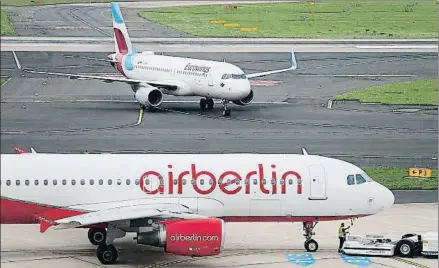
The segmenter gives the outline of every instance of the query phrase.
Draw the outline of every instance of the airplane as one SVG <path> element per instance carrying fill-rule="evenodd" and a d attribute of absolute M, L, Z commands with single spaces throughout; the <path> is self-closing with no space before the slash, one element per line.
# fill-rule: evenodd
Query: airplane
<path fill-rule="evenodd" d="M 297 66 L 294 51 L 291 52 L 291 64 L 289 68 L 250 74 L 245 74 L 243 70 L 237 66 L 230 63 L 224 62 L 172 56 L 158 55 L 151 51 L 137 53 L 132 44 L 118 3 L 111 3 L 115 45 L 115 53 L 108 55 L 106 59 L 86 58 L 89 59 L 109 62 L 117 71 L 124 76 L 123 78 L 38 71 L 22 69 L 14 51 L 13 53 L 18 69 L 29 73 L 59 76 L 66 76 L 72 79 L 95 79 L 107 82 L 123 82 L 129 84 L 134 93 L 134 97 L 140 105 L 142 109 L 159 107 L 162 103 L 164 94 L 178 96 L 202 96 L 199 104 L 201 110 L 208 109 L 213 109 L 214 103 L 213 99 L 221 99 L 223 107 L 223 116 L 230 116 L 231 110 L 229 106 L 229 102 L 242 106 L 248 105 L 253 101 L 254 93 L 250 84 L 249 78 L 253 78 L 295 70 Z"/>
<path fill-rule="evenodd" d="M 341 160 L 310 154 L 303 148 L 303 154 L 72 154 L 28 153 L 1 155 L 1 188 L 0 219 L 2 224 L 22 224 L 39 223 L 41 232 L 74 228 L 87 228 L 89 242 L 97 246 L 97 258 L 103 264 L 116 264 L 119 250 L 113 245 L 115 240 L 126 236 L 127 232 L 136 234 L 136 244 L 163 248 L 165 253 L 193 257 L 218 255 L 225 247 L 226 222 L 302 222 L 305 238 L 304 247 L 309 252 L 315 252 L 319 248 L 313 230 L 318 222 L 341 220 L 352 220 L 376 214 L 391 207 L 395 199 L 391 191 L 371 178 L 359 167 Z"/>

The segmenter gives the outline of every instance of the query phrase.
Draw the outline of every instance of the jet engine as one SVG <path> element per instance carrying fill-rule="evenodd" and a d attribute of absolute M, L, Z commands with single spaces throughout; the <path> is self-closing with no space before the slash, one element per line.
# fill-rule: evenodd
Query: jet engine
<path fill-rule="evenodd" d="M 141 104 L 145 106 L 150 106 L 155 107 L 159 106 L 162 102 L 163 98 L 163 94 L 159 89 L 152 87 L 139 87 L 137 91 L 135 93 L 135 97 L 137 101 Z"/>
<path fill-rule="evenodd" d="M 251 103 L 254 97 L 253 90 L 251 90 L 249 94 L 245 97 L 237 101 L 231 101 L 235 104 L 238 105 L 243 106 L 247 105 Z"/>
<path fill-rule="evenodd" d="M 137 232 L 137 243 L 139 244 L 157 247 L 163 247 L 166 253 L 168 253 L 185 256 L 211 256 L 220 254 L 221 250 L 223 249 L 225 238 L 225 225 L 223 220 L 214 218 L 207 219 L 173 220 L 160 223 L 158 229 L 150 232 Z"/>

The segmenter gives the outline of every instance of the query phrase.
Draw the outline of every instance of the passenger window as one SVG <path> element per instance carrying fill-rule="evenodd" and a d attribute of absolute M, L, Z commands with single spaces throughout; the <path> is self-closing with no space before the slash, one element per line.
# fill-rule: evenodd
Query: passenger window
<path fill-rule="evenodd" d="M 360 174 L 356 174 L 356 184 L 362 184 L 366 182 L 366 181 Z"/>
<path fill-rule="evenodd" d="M 253 179 L 253 184 L 256 185 L 257 183 L 257 179 Z"/>
<path fill-rule="evenodd" d="M 266 180 L 264 178 L 262 181 L 262 184 L 266 185 L 264 184 L 266 184 Z"/>
<path fill-rule="evenodd" d="M 135 185 L 139 185 L 140 181 L 141 180 L 137 179 L 135 181 Z"/>
<path fill-rule="evenodd" d="M 130 179 L 127 179 L 126 181 L 126 185 L 130 185 Z"/>
<path fill-rule="evenodd" d="M 16 185 L 19 186 L 20 184 L 20 180 L 16 180 Z"/>
<path fill-rule="evenodd" d="M 221 185 L 223 180 L 221 179 L 219 179 L 218 182 L 219 185 Z"/>
<path fill-rule="evenodd" d="M 275 185 L 276 181 L 275 179 L 272 179 L 271 182 L 272 185 Z"/>
<path fill-rule="evenodd" d="M 72 185 L 76 185 L 76 180 L 74 178 L 71 182 Z"/>
<path fill-rule="evenodd" d="M 293 183 L 293 179 L 289 179 L 289 185 L 292 185 Z"/>
<path fill-rule="evenodd" d="M 6 183 L 7 186 L 10 186 L 11 185 L 11 181 L 9 180 L 7 180 Z"/>
<path fill-rule="evenodd" d="M 103 180 L 101 178 L 99 181 L 99 185 L 103 185 Z"/>
<path fill-rule="evenodd" d="M 193 178 L 191 181 L 192 186 L 193 185 L 197 183 L 196 182 Z"/>
<path fill-rule="evenodd" d="M 213 185 L 213 180 L 211 178 L 209 181 L 210 186 L 211 185 Z"/>
<path fill-rule="evenodd" d="M 120 185 L 121 185 L 121 180 L 119 179 L 117 179 L 117 184 Z"/>
<path fill-rule="evenodd" d="M 66 179 L 63 179 L 62 182 L 63 185 L 66 185 L 67 184 Z"/>
<path fill-rule="evenodd" d="M 177 185 L 177 181 L 178 183 L 177 179 L 174 179 L 173 182 L 174 185 Z"/>
<path fill-rule="evenodd" d="M 108 185 L 112 185 L 112 180 L 110 178 L 108 181 Z"/>
<path fill-rule="evenodd" d="M 39 181 L 37 180 L 35 180 L 34 183 L 37 187 L 39 185 Z"/>
<path fill-rule="evenodd" d="M 204 179 L 201 179 L 200 181 L 200 185 L 204 185 Z"/>
<path fill-rule="evenodd" d="M 25 185 L 28 186 L 29 186 L 30 182 L 29 180 L 25 180 Z"/>
<path fill-rule="evenodd" d="M 248 185 L 249 183 L 249 179 L 245 179 L 245 184 Z"/>
<path fill-rule="evenodd" d="M 85 180 L 83 179 L 81 179 L 80 183 L 82 184 L 80 185 L 85 185 Z"/>
<path fill-rule="evenodd" d="M 284 185 L 285 181 L 284 179 L 281 179 L 280 182 L 281 185 Z"/>
<path fill-rule="evenodd" d="M 46 185 L 48 185 L 48 180 L 46 178 L 44 181 L 44 185 L 48 186 Z"/>
<path fill-rule="evenodd" d="M 240 185 L 240 180 L 238 180 L 240 179 L 236 180 L 236 184 L 239 185 Z"/>
<path fill-rule="evenodd" d="M 90 179 L 90 185 L 94 185 L 94 180 L 92 179 Z"/>
<path fill-rule="evenodd" d="M 186 183 L 186 179 L 183 179 L 182 184 L 185 185 L 186 185 L 187 181 Z"/>
<path fill-rule="evenodd" d="M 347 180 L 347 184 L 350 185 L 354 185 L 355 184 L 354 177 L 353 175 L 348 175 Z"/>
<path fill-rule="evenodd" d="M 160 179 L 160 185 L 164 185 L 164 180 L 162 179 Z"/>
<path fill-rule="evenodd" d="M 57 180 L 55 178 L 53 181 L 53 185 L 57 185 Z"/>

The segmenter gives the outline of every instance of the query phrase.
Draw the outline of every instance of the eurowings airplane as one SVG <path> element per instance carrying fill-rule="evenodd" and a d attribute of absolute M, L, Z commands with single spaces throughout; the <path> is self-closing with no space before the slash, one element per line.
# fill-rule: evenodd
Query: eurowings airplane
<path fill-rule="evenodd" d="M 92 244 L 98 245 L 97 256 L 102 264 L 115 264 L 118 258 L 118 251 L 113 244 L 114 240 L 124 237 L 128 231 L 136 234 L 136 243 L 163 248 L 166 253 L 188 256 L 207 256 L 219 254 L 225 245 L 225 222 L 302 222 L 305 239 L 304 247 L 311 252 L 318 250 L 318 244 L 313 238 L 313 229 L 318 222 L 346 219 L 354 219 L 375 214 L 391 206 L 395 201 L 391 191 L 371 179 L 362 169 L 345 161 L 309 154 L 303 148 L 303 155 L 295 154 L 97 154 L 53 154 L 39 153 L 1 154 L 1 224 L 40 223 L 40 233 L 50 229 L 88 228 L 88 238 Z"/>
<path fill-rule="evenodd" d="M 293 50 L 291 54 L 291 66 L 285 69 L 249 74 L 245 74 L 242 69 L 235 65 L 224 62 L 158 55 L 150 51 L 138 53 L 134 50 L 118 3 L 111 3 L 113 22 L 115 46 L 116 53 L 108 55 L 106 59 L 94 59 L 110 62 L 113 67 L 126 78 L 122 78 L 47 72 L 24 70 L 25 72 L 61 76 L 66 76 L 72 79 L 96 79 L 106 82 L 123 82 L 129 84 L 134 92 L 134 96 L 142 108 L 152 108 L 160 106 L 163 100 L 163 94 L 178 96 L 201 96 L 200 105 L 201 110 L 207 109 L 213 109 L 214 103 L 213 99 L 222 99 L 223 111 L 223 116 L 230 116 L 229 102 L 243 106 L 250 104 L 254 98 L 254 94 L 248 79 L 294 70 L 298 67 Z M 18 69 L 22 69 L 14 52 Z"/>

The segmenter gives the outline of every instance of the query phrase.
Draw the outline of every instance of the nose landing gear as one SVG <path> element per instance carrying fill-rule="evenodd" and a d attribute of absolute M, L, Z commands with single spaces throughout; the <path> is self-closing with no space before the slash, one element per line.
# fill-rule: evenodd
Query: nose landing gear
<path fill-rule="evenodd" d="M 205 111 L 206 105 L 208 110 L 212 110 L 214 105 L 213 99 L 209 98 L 201 98 L 200 101 L 200 108 L 203 112 L 204 109 Z"/>
<path fill-rule="evenodd" d="M 303 229 L 305 232 L 304 237 L 305 235 L 306 240 L 304 244 L 305 249 L 309 252 L 313 252 L 317 251 L 318 247 L 318 243 L 311 237 L 316 234 L 313 232 L 312 232 L 317 223 L 318 222 L 312 223 L 314 222 L 303 222 Z"/>

